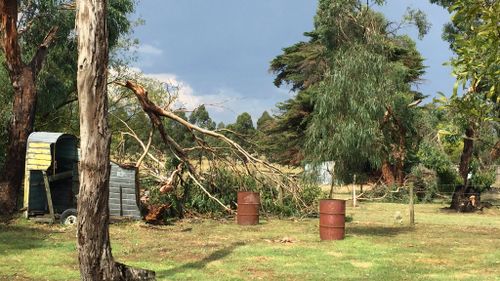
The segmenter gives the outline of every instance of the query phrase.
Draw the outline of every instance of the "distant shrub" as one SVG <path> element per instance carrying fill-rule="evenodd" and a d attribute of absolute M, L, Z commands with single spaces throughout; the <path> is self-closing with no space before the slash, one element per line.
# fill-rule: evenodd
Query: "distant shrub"
<path fill-rule="evenodd" d="M 425 167 L 422 163 L 413 167 L 409 176 L 409 181 L 413 184 L 414 188 L 414 192 L 418 199 L 421 201 L 427 202 L 431 201 L 438 191 L 438 180 L 437 173 L 434 171 Z"/>
<path fill-rule="evenodd" d="M 474 173 L 473 173 L 471 178 L 470 181 L 470 185 L 474 187 L 476 191 L 481 192 L 490 189 L 491 187 L 495 182 L 495 177 L 496 175 L 494 167 L 487 167 L 489 168 L 479 169 Z"/>
<path fill-rule="evenodd" d="M 448 155 L 442 150 L 438 147 L 427 142 L 420 143 L 419 149 L 417 155 L 419 163 L 431 170 L 435 171 L 438 179 L 438 184 L 443 185 L 450 185 L 452 186 L 460 183 L 460 179 L 457 171 L 453 168 L 453 164 Z"/>

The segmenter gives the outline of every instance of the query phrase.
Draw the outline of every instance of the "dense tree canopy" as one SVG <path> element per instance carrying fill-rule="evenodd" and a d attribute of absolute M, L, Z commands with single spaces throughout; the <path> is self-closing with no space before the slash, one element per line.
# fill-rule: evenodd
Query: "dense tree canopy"
<path fill-rule="evenodd" d="M 464 87 L 468 85 L 471 86 L 474 92 L 487 92 L 487 96 L 494 101 L 498 102 L 500 98 L 500 86 L 499 82 L 500 72 L 499 66 L 500 62 L 499 46 L 500 34 L 498 27 L 500 20 L 500 2 L 488 0 L 431 0 L 432 3 L 438 4 L 448 9 L 451 14 L 451 22 L 445 28 L 443 37 L 450 42 L 451 49 L 456 53 L 456 57 L 452 59 L 453 72 L 460 84 Z"/>
<path fill-rule="evenodd" d="M 293 163 L 304 157 L 310 161 L 322 161 L 335 160 L 339 161 L 336 170 L 347 179 L 351 177 L 354 171 L 363 172 L 367 167 L 380 168 L 384 162 L 397 172 L 400 181 L 407 149 L 414 145 L 412 140 L 414 108 L 407 106 L 421 98 L 421 94 L 411 91 L 411 84 L 417 82 L 424 71 L 423 59 L 417 51 L 414 43 L 409 37 L 395 34 L 391 24 L 381 15 L 358 1 L 341 1 L 321 0 L 319 4 L 314 30 L 305 34 L 310 40 L 284 49 L 284 53 L 275 58 L 271 64 L 271 69 L 276 75 L 275 85 L 289 84 L 292 90 L 298 90 L 296 97 L 279 105 L 281 112 L 277 117 L 277 130 L 283 136 L 285 151 L 295 150 Z M 428 27 L 422 14 L 413 11 L 405 18 L 414 20 L 423 35 Z M 306 144 L 304 155 L 304 139 Z"/>
<path fill-rule="evenodd" d="M 52 45 L 43 68 L 40 73 L 37 85 L 38 94 L 35 124 L 36 130 L 44 131 L 63 131 L 78 134 L 78 129 L 76 99 L 76 60 L 77 56 L 75 30 L 75 12 L 74 7 L 70 2 L 62 0 L 54 1 L 39 0 L 35 1 L 19 1 L 19 10 L 23 13 L 19 21 L 21 35 L 20 46 L 24 56 L 29 57 L 35 52 L 38 45 L 51 27 L 58 26 L 57 37 Z M 128 17 L 135 9 L 135 0 L 113 0 L 108 2 L 108 17 L 109 41 L 111 56 L 111 66 L 119 63 L 117 54 L 126 43 L 127 37 L 135 23 L 130 21 Z M 1 83 L 0 90 L 1 99 L 5 99 L 8 101 L 0 103 L 0 116 L 9 116 L 10 106 L 9 96 L 12 91 L 7 74 L 2 67 L 0 71 L 0 80 L 7 83 Z M 0 146 L 0 154 L 4 155 L 4 146 Z M 0 50 L 0 62 L 2 62 L 4 54 Z"/>

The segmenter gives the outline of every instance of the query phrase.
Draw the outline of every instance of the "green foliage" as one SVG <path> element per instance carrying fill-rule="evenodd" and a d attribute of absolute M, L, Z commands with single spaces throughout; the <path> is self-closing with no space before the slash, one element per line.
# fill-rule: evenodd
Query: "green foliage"
<path fill-rule="evenodd" d="M 500 2 L 487 0 L 431 0 L 431 2 L 436 3 L 448 9 L 451 14 L 451 23 L 446 26 L 444 37 L 450 42 L 450 46 L 457 56 L 451 60 L 454 75 L 457 77 L 457 84 L 454 91 L 460 83 L 464 87 L 468 84 L 472 87 L 474 92 L 479 93 L 486 93 L 486 97 L 497 103 L 500 101 L 500 83 L 498 78 L 500 74 L 500 58 L 499 49 L 500 33 L 498 30 L 498 22 L 500 22 Z"/>
<path fill-rule="evenodd" d="M 299 208 L 295 199 L 291 194 L 285 193 L 283 197 L 282 203 L 278 202 L 278 191 L 274 183 L 264 178 L 242 174 L 226 168 L 218 167 L 211 167 L 205 174 L 201 184 L 206 188 L 208 192 L 219 200 L 225 205 L 232 209 L 236 209 L 237 195 L 237 191 L 252 191 L 260 193 L 261 201 L 261 208 L 265 213 L 286 216 L 302 215 L 302 210 Z M 160 194 L 158 189 L 153 185 L 148 184 L 146 178 L 142 185 L 149 186 L 150 194 L 150 202 L 153 204 L 166 204 L 171 206 L 170 216 L 175 216 L 179 214 L 179 206 L 183 203 L 185 210 L 207 215 L 220 216 L 227 213 L 216 201 L 211 198 L 197 185 L 190 179 L 185 179 L 184 183 L 171 193 L 165 194 Z M 306 206 L 312 206 L 317 202 L 321 195 L 321 190 L 317 185 L 305 183 L 302 187 L 302 190 L 296 194 Z"/>
<path fill-rule="evenodd" d="M 427 142 L 422 142 L 420 145 L 417 154 L 419 164 L 420 163 L 427 168 L 432 170 L 436 172 L 439 180 L 439 184 L 458 184 L 460 181 L 458 174 L 453 167 L 452 161 L 450 161 L 449 157 L 438 145 Z"/>
<path fill-rule="evenodd" d="M 275 86 L 279 87 L 284 84 L 291 85 L 291 91 L 303 90 L 313 85 L 322 80 L 328 65 L 325 56 L 326 49 L 316 38 L 311 38 L 310 42 L 300 42 L 292 46 L 283 49 L 283 54 L 278 56 L 272 60 L 270 70 L 277 75 L 274 81 Z"/>
<path fill-rule="evenodd" d="M 239 115 L 238 115 L 235 123 L 228 126 L 228 128 L 230 128 L 241 135 L 245 136 L 250 137 L 255 133 L 255 130 L 252 119 L 250 114 L 246 112 L 243 113 Z"/>
<path fill-rule="evenodd" d="M 219 129 L 224 129 L 225 127 L 225 126 L 224 122 L 219 122 L 217 125 L 216 129 L 221 130 Z"/>
<path fill-rule="evenodd" d="M 216 126 L 215 122 L 211 119 L 208 112 L 205 107 L 205 105 L 201 105 L 192 112 L 189 117 L 189 122 L 203 128 L 211 130 L 214 130 Z"/>
<path fill-rule="evenodd" d="M 461 96 L 454 93 L 449 99 L 442 94 L 439 99 L 435 99 L 435 103 L 439 105 L 441 110 L 444 111 L 448 122 L 444 122 L 438 126 L 442 141 L 444 150 L 451 156 L 454 161 L 462 163 L 463 154 L 459 157 L 464 144 L 464 132 L 471 129 L 474 133 L 473 146 L 472 163 L 481 163 L 482 169 L 492 164 L 490 159 L 489 152 L 499 138 L 498 117 L 498 104 L 472 92 L 469 92 Z M 465 170 L 470 171 L 478 170 L 470 165 Z"/>
<path fill-rule="evenodd" d="M 429 169 L 422 164 L 420 164 L 413 167 L 410 174 L 410 180 L 414 187 L 414 192 L 417 197 L 420 201 L 427 202 L 431 202 L 434 197 L 438 191 L 438 178 L 435 171 Z"/>
<path fill-rule="evenodd" d="M 271 126 L 271 124 L 274 120 L 272 116 L 266 111 L 264 111 L 261 116 L 257 121 L 257 130 L 260 131 L 264 131 Z"/>
<path fill-rule="evenodd" d="M 226 129 L 227 129 L 233 133 L 226 134 L 227 136 L 235 141 L 245 149 L 248 150 L 253 150 L 257 149 L 253 142 L 257 136 L 257 132 L 258 133 L 254 127 L 252 119 L 250 114 L 246 112 L 241 113 L 243 114 L 238 115 L 235 123 L 227 125 Z"/>
<path fill-rule="evenodd" d="M 269 148 L 268 157 L 274 161 L 282 164 L 291 165 L 300 165 L 304 157 L 303 149 L 305 141 L 305 133 L 311 117 L 314 107 L 312 99 L 314 92 L 313 90 L 302 90 L 293 98 L 277 104 L 279 112 L 275 118 L 275 122 L 271 123 L 269 128 L 266 131 L 267 139 L 266 143 Z"/>
<path fill-rule="evenodd" d="M 349 49 L 343 52 L 335 59 L 338 64 L 326 81 L 319 86 L 318 94 L 315 98 L 315 111 L 310 125 L 307 131 L 307 150 L 311 152 L 311 160 L 323 161 L 336 160 L 336 174 L 340 177 L 351 178 L 350 171 L 361 170 L 367 161 L 377 167 L 381 165 L 383 133 L 378 129 L 385 112 L 384 103 L 376 100 L 385 97 L 385 88 L 390 92 L 394 91 L 392 83 L 386 79 L 380 79 L 383 73 L 389 70 L 383 57 L 373 55 L 359 47 L 355 49 Z"/>
<path fill-rule="evenodd" d="M 50 1 L 46 0 L 38 0 L 34 1 L 18 1 L 20 13 L 18 28 L 23 31 L 18 39 L 21 47 L 23 60 L 27 63 L 33 56 L 49 30 L 54 26 L 59 27 L 54 41 L 50 47 L 43 67 L 37 79 L 37 85 L 38 95 L 35 122 L 35 131 L 57 131 L 78 134 L 79 129 L 76 87 L 76 76 L 77 44 L 74 32 L 75 12 L 68 6 L 69 2 L 65 0 Z M 134 23 L 127 18 L 134 10 L 136 0 L 113 0 L 108 2 L 108 13 L 109 43 L 111 54 L 119 52 L 118 49 L 130 47 L 133 43 L 128 38 Z M 5 132 L 7 125 L 4 118 L 10 117 L 12 88 L 3 64 L 0 73 L 0 102 L 0 117 L 1 125 L 0 139 L 6 139 Z M 111 55 L 111 65 L 123 64 L 124 60 L 119 62 L 117 56 Z M 3 61 L 3 53 L 0 51 L 0 62 Z"/>
<path fill-rule="evenodd" d="M 398 141 L 396 131 L 393 125 L 383 125 L 383 117 L 388 105 L 394 112 L 393 118 L 398 120 L 409 150 L 414 144 L 415 135 L 414 121 L 415 112 L 407 108 L 408 104 L 423 96 L 418 93 L 411 93 L 409 84 L 418 81 L 424 72 L 423 60 L 417 50 L 414 42 L 407 36 L 394 35 L 390 29 L 391 24 L 383 16 L 356 0 L 333 1 L 329 0 L 321 0 L 314 21 L 314 30 L 304 34 L 309 38 L 309 42 L 300 42 L 286 49 L 271 62 L 271 70 L 276 76 L 274 83 L 277 87 L 288 83 L 293 91 L 298 91 L 294 98 L 278 105 L 280 111 L 276 118 L 276 124 L 268 133 L 275 136 L 268 138 L 277 142 L 273 156 L 280 155 L 279 162 L 297 165 L 301 163 L 305 154 L 309 154 L 309 161 L 337 160 L 344 162 L 338 166 L 342 175 L 351 178 L 346 172 L 380 166 L 383 157 L 388 158 L 390 144 Z M 417 25 L 422 35 L 428 30 L 428 24 L 423 13 L 415 10 L 409 10 L 403 21 Z M 308 151 L 304 154 L 304 147 L 306 138 Z M 373 1 L 377 4 L 381 4 L 385 1 Z"/>
<path fill-rule="evenodd" d="M 477 162 L 471 166 L 473 170 L 469 185 L 473 186 L 477 191 L 481 192 L 490 189 L 493 184 L 495 183 L 496 177 L 496 171 L 494 166 L 486 168 L 480 168 Z"/>
<path fill-rule="evenodd" d="M 426 14 L 422 11 L 417 9 L 407 8 L 406 14 L 404 16 L 403 20 L 408 23 L 410 23 L 417 27 L 419 40 L 420 39 L 421 39 L 427 34 L 430 29 L 431 25 L 430 24 L 427 20 Z"/>

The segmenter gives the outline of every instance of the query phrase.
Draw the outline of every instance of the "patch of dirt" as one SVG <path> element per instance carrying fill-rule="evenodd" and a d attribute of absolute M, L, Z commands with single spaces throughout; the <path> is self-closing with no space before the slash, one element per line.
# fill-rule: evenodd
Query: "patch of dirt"
<path fill-rule="evenodd" d="M 260 262 L 266 262 L 270 260 L 271 260 L 271 258 L 267 256 L 256 256 L 248 258 L 253 261 Z"/>
<path fill-rule="evenodd" d="M 369 262 L 353 261 L 349 262 L 354 266 L 358 268 L 367 269 L 372 267 L 373 265 L 373 263 Z"/>
<path fill-rule="evenodd" d="M 450 265 L 454 263 L 450 261 L 445 259 L 429 258 L 420 258 L 416 259 L 416 262 L 433 265 Z"/>
<path fill-rule="evenodd" d="M 265 241 L 269 243 L 280 243 L 284 244 L 295 243 L 299 241 L 291 237 L 285 236 L 279 239 L 262 239 Z"/>
<path fill-rule="evenodd" d="M 343 257 L 344 255 L 342 253 L 338 252 L 326 252 L 326 254 L 334 257 Z"/>
<path fill-rule="evenodd" d="M 25 277 L 21 275 L 15 274 L 10 276 L 0 275 L 0 281 L 29 281 L 34 280 L 27 277 Z"/>
<path fill-rule="evenodd" d="M 269 270 L 255 269 L 249 269 L 245 271 L 249 272 L 248 273 L 248 276 L 251 277 L 251 280 L 269 280 L 273 279 L 272 276 L 272 274 L 273 272 Z"/>

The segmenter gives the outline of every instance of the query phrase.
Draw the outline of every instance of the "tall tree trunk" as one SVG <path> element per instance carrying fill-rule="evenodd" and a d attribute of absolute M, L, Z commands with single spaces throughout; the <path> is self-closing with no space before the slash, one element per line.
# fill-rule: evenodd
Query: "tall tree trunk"
<path fill-rule="evenodd" d="M 14 92 L 14 96 L 12 116 L 8 131 L 9 141 L 6 160 L 0 176 L 0 214 L 12 214 L 16 208 L 17 199 L 20 189 L 24 173 L 25 156 L 27 140 L 29 135 L 33 130 L 35 111 L 37 101 L 36 78 L 41 68 L 47 53 L 47 49 L 54 39 L 57 31 L 57 27 L 53 27 L 38 48 L 30 63 L 27 64 L 22 61 L 21 49 L 19 44 L 17 28 L 18 12 L 18 0 L 2 0 L 0 3 L 0 24 L 1 44 L 5 55 L 7 67 Z"/>
<path fill-rule="evenodd" d="M 400 126 L 398 131 L 400 140 L 399 139 L 399 144 L 396 152 L 394 153 L 396 162 L 395 165 L 395 170 L 396 180 L 399 186 L 403 186 L 404 182 L 405 175 L 404 174 L 404 164 L 406 156 L 405 139 L 405 135 L 406 133 L 403 127 Z"/>
<path fill-rule="evenodd" d="M 382 177 L 386 185 L 393 185 L 395 182 L 395 178 L 394 174 L 392 170 L 392 166 L 390 164 L 387 160 L 384 160 L 383 164 L 382 162 L 381 172 L 382 170 Z"/>
<path fill-rule="evenodd" d="M 450 208 L 459 209 L 461 201 L 464 200 L 464 194 L 467 188 L 468 184 L 468 177 L 470 166 L 471 158 L 472 160 L 474 142 L 473 139 L 475 136 L 475 128 L 471 125 L 469 125 L 465 132 L 464 144 L 459 166 L 459 174 L 463 181 L 463 185 L 456 187 L 452 196 L 452 200 Z"/>
<path fill-rule="evenodd" d="M 110 134 L 107 117 L 108 106 L 107 93 L 108 38 L 106 20 L 106 0 L 77 0 L 77 15 L 76 22 L 78 37 L 78 72 L 77 81 L 79 101 L 80 117 L 81 154 L 79 169 L 80 173 L 80 188 L 78 200 L 78 253 L 81 276 L 81 280 L 154 280 L 154 272 L 133 269 L 114 261 L 111 250 L 109 232 L 109 209 L 108 205 L 109 191 L 110 156 Z"/>
<path fill-rule="evenodd" d="M 493 162 L 500 158 L 500 140 L 496 142 L 496 143 L 493 147 L 490 152 L 490 156 L 492 161 Z"/>
<path fill-rule="evenodd" d="M 2 176 L 0 180 L 0 214 L 12 214 L 16 209 L 16 204 L 24 173 L 25 157 L 26 148 L 28 136 L 33 130 L 36 101 L 36 91 L 32 74 L 30 70 L 25 67 L 19 76 L 12 79 L 17 87 L 15 87 L 12 117 L 8 133 L 9 139 L 6 161 L 2 171 Z"/>

